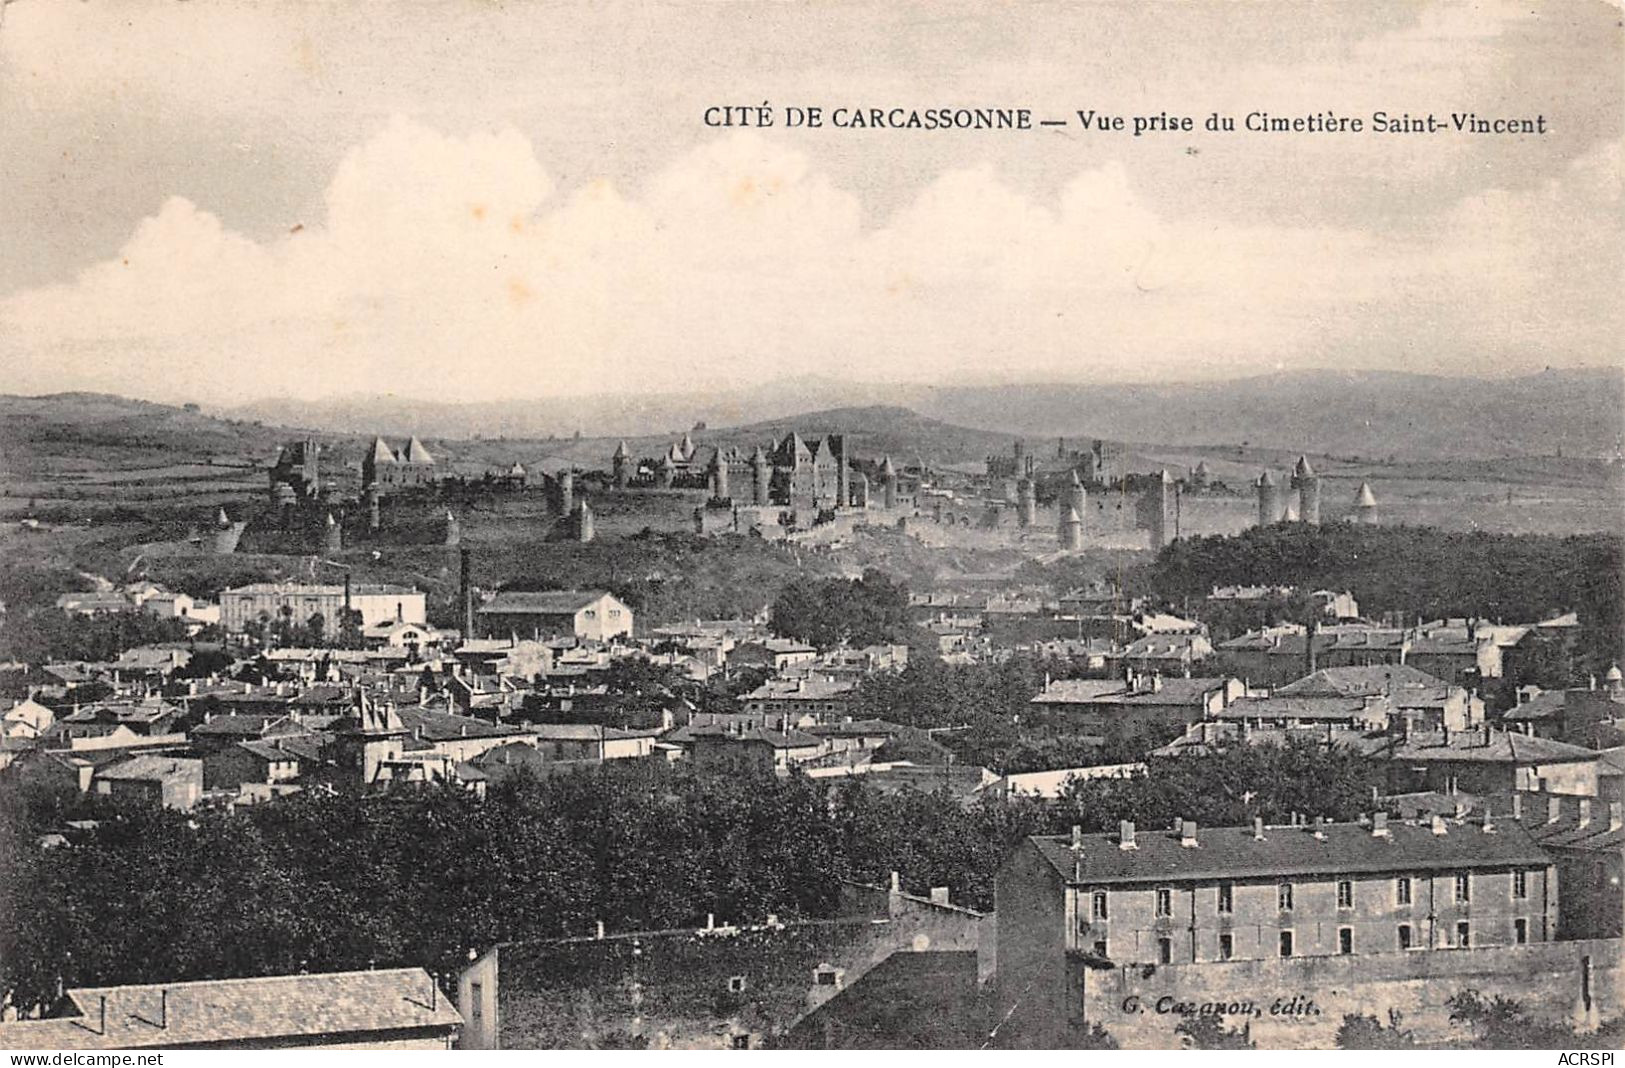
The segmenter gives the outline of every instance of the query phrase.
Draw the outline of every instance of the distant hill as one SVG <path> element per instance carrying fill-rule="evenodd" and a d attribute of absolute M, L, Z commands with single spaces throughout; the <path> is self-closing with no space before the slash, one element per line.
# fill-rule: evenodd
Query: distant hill
<path fill-rule="evenodd" d="M 166 464 L 206 463 L 212 460 L 246 463 L 267 463 L 283 437 L 281 430 L 213 417 L 196 410 L 95 393 L 66 393 L 38 397 L 0 396 L 0 472 L 13 475 L 140 468 Z"/>
<path fill-rule="evenodd" d="M 1517 455 L 1613 456 L 1620 447 L 1621 412 L 1625 410 L 1625 375 L 1616 369 L 1551 370 L 1512 379 L 1456 378 L 1385 372 L 1307 371 L 1212 382 L 1153 384 L 1026 383 L 972 386 L 881 385 L 830 378 L 790 379 L 738 390 L 705 394 L 524 399 L 462 404 L 383 397 L 356 397 L 310 402 L 283 399 L 259 402 L 222 413 L 232 417 L 351 433 L 414 433 L 434 438 L 656 437 L 677 434 L 701 421 L 711 428 L 785 426 L 798 413 L 848 409 L 910 410 L 941 425 L 1035 438 L 1066 436 L 1173 445 L 1246 444 L 1255 448 L 1402 460 L 1490 458 Z"/>
<path fill-rule="evenodd" d="M 955 424 L 1052 435 L 1085 433 L 1109 439 L 1182 445 L 1239 444 L 1320 454 L 1408 460 L 1477 458 L 1525 455 L 1613 456 L 1618 449 L 1625 402 L 1625 375 L 1614 369 L 1556 370 L 1512 379 L 1453 378 L 1382 372 L 1297 372 L 1218 382 L 1159 385 L 1020 385 L 934 389 L 913 407 Z"/>

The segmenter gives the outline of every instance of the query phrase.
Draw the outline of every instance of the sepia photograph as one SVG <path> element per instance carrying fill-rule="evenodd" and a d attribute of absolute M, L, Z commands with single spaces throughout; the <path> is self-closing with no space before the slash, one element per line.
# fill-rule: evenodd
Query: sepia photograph
<path fill-rule="evenodd" d="M 1306 1051 L 1564 1050 L 1541 1063 L 1608 1066 L 1625 1043 L 1625 23 L 1620 0 L 1027 0 L 0 0 L 0 1051 L 17 1066 L 233 1066 L 264 1052 L 655 1050 Z"/>

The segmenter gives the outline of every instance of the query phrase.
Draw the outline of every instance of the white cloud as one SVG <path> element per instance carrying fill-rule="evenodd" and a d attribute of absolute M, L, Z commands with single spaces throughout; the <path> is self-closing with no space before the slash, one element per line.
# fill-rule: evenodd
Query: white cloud
<path fill-rule="evenodd" d="M 139 225 L 119 253 L 66 284 L 21 291 L 0 301 L 0 349 L 13 391 L 88 387 L 176 399 L 368 391 L 465 398 L 693 388 L 813 371 L 884 380 L 968 373 L 1132 377 L 1208 364 L 1226 369 L 1323 364 L 1355 347 L 1369 365 L 1415 367 L 1420 348 L 1443 370 L 1471 371 L 1477 351 L 1534 343 L 1594 355 L 1607 344 L 1608 316 L 1548 314 L 1569 239 L 1617 268 L 1619 145 L 1596 151 L 1540 190 L 1472 196 L 1426 233 L 1231 225 L 1197 217 L 1161 217 L 1141 203 L 1124 168 L 1114 161 L 1078 174 L 1050 204 L 1016 191 L 992 165 L 943 173 L 893 216 L 865 229 L 859 198 L 816 171 L 807 156 L 752 132 L 723 137 L 677 159 L 634 194 L 594 180 L 562 197 L 526 138 L 509 128 L 452 137 L 400 117 L 345 155 L 325 191 L 326 218 L 265 243 L 232 232 L 204 207 L 175 197 Z"/>

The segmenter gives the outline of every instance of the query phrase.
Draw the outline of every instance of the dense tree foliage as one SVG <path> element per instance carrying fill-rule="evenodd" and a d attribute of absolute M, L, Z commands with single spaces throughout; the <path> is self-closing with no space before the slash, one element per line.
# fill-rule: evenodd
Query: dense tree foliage
<path fill-rule="evenodd" d="M 111 661 L 128 649 L 149 643 L 186 640 L 187 631 L 183 620 L 163 619 L 140 612 L 123 612 L 87 617 L 67 614 L 53 605 L 6 613 L 0 621 L 0 660 L 14 660 L 33 665 L 56 661 Z"/>
<path fill-rule="evenodd" d="M 610 766 L 541 781 L 520 777 L 494 789 L 485 801 L 439 788 L 385 797 L 310 793 L 230 814 L 125 807 L 92 798 L 60 797 L 10 781 L 0 792 L 0 984 L 26 1006 L 48 998 L 57 985 L 188 979 L 403 963 L 447 970 L 495 941 L 588 933 L 599 919 L 614 931 L 700 924 L 708 912 L 729 919 L 830 916 L 842 877 L 882 884 L 895 869 L 912 890 L 947 885 L 958 902 L 991 909 L 995 874 L 1008 851 L 1029 834 L 1112 829 L 1126 817 L 1150 830 L 1183 816 L 1206 825 L 1245 823 L 1254 812 L 1275 820 L 1294 810 L 1350 819 L 1368 794 L 1357 763 L 1307 746 L 1283 751 L 1261 748 L 1161 764 L 1137 779 L 1079 782 L 1059 804 L 988 798 L 967 807 L 945 793 L 880 793 L 856 782 L 834 792 L 803 778 L 709 776 L 660 764 Z M 100 819 L 100 829 L 69 846 L 42 848 L 37 839 L 72 816 Z"/>
<path fill-rule="evenodd" d="M 1568 536 L 1456 533 L 1421 527 L 1360 526 L 1338 523 L 1316 527 L 1291 523 L 1251 529 L 1238 536 L 1183 539 L 1163 549 L 1152 569 L 1151 581 L 1158 595 L 1173 602 L 1204 597 L 1214 586 L 1241 584 L 1295 584 L 1303 587 L 1354 591 L 1366 615 L 1393 613 L 1402 618 L 1476 617 L 1526 623 L 1569 611 L 1578 611 L 1584 629 L 1580 651 L 1590 670 L 1602 671 L 1620 654 L 1625 635 L 1625 556 L 1619 536 L 1606 534 Z"/>
<path fill-rule="evenodd" d="M 871 568 L 858 580 L 833 578 L 819 580 L 795 579 L 783 585 L 771 606 L 771 628 L 777 636 L 799 640 L 824 650 L 841 644 L 862 645 L 908 642 L 914 629 L 909 613 L 908 590 L 885 574 Z"/>

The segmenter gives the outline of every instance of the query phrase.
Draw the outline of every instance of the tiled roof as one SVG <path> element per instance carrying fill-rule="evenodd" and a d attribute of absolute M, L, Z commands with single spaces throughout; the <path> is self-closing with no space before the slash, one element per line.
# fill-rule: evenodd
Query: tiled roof
<path fill-rule="evenodd" d="M 1389 664 L 1383 665 L 1336 667 L 1324 668 L 1276 690 L 1278 695 L 1353 696 L 1392 694 L 1401 704 L 1412 694 L 1430 694 L 1449 691 L 1450 685 L 1445 681 L 1409 665 Z"/>
<path fill-rule="evenodd" d="M 1521 722 L 1543 720 L 1561 717 L 1566 710 L 1566 694 L 1560 690 L 1543 692 L 1505 711 L 1500 718 L 1504 721 Z"/>
<path fill-rule="evenodd" d="M 291 723 L 288 717 L 278 714 L 261 715 L 257 714 L 233 714 L 214 717 L 192 728 L 192 735 L 225 737 L 229 736 L 260 737 L 274 725 L 286 722 Z"/>
<path fill-rule="evenodd" d="M 1032 704 L 1101 704 L 1180 705 L 1199 704 L 1205 695 L 1224 686 L 1223 678 L 1192 678 L 1175 677 L 1161 679 L 1160 689 L 1133 690 L 1123 680 L 1056 680 L 1032 700 Z"/>
<path fill-rule="evenodd" d="M 322 748 L 321 740 L 311 735 L 289 735 L 266 740 L 256 740 L 238 743 L 239 747 L 264 760 L 271 761 L 284 761 L 291 760 L 317 762 L 321 760 Z"/>
<path fill-rule="evenodd" d="M 0 1024 L 0 1046 L 16 1049 L 107 1049 L 232 1044 L 248 1046 L 323 1036 L 363 1036 L 375 1032 L 421 1030 L 448 1035 L 463 1022 L 457 1010 L 421 968 L 72 989 L 67 992 L 80 1016 Z"/>
<path fill-rule="evenodd" d="M 1529 765 L 1591 761 L 1598 760 L 1598 752 L 1558 741 L 1486 728 L 1449 732 L 1448 737 L 1442 732 L 1413 733 L 1408 740 L 1401 740 L 1392 751 L 1394 759 L 1467 761 Z"/>
<path fill-rule="evenodd" d="M 741 742 L 764 742 L 771 745 L 776 749 L 811 748 L 822 744 L 818 737 L 796 730 L 781 733 L 760 728 L 735 732 L 722 725 L 687 727 L 689 737 L 696 739 L 720 739 Z"/>
<path fill-rule="evenodd" d="M 609 741 L 648 736 L 646 733 L 590 724 L 540 724 L 531 726 L 525 729 L 534 734 L 540 742 L 561 741 L 597 741 L 601 739 Z"/>
<path fill-rule="evenodd" d="M 465 738 L 485 738 L 508 737 L 528 733 L 517 727 L 490 723 L 484 720 L 410 706 L 397 709 L 401 725 L 426 741 L 447 741 Z"/>
<path fill-rule="evenodd" d="M 1363 720 L 1373 716 L 1384 716 L 1390 711 L 1385 700 L 1369 705 L 1366 697 L 1332 696 L 1294 696 L 1279 691 L 1273 696 L 1256 698 L 1246 697 L 1239 698 L 1214 714 L 1213 718 L 1223 720 L 1259 719 L 1266 720 L 1286 719 L 1307 720 Z"/>
<path fill-rule="evenodd" d="M 164 755 L 149 754 L 135 756 L 123 762 L 104 768 L 97 773 L 97 778 L 132 781 L 155 780 L 175 775 L 199 771 L 202 764 L 201 760 Z"/>
<path fill-rule="evenodd" d="M 1522 826 L 1508 822 L 1487 833 L 1480 824 L 1445 821 L 1445 834 L 1435 834 L 1430 825 L 1390 821 L 1387 836 L 1375 836 L 1370 826 L 1356 823 L 1266 827 L 1262 841 L 1255 838 L 1252 826 L 1197 829 L 1197 846 L 1181 845 L 1181 834 L 1164 829 L 1138 830 L 1134 849 L 1120 849 L 1118 834 L 1084 835 L 1082 848 L 1074 853 L 1069 837 L 1034 837 L 1031 841 L 1066 880 L 1073 880 L 1075 859 L 1080 883 L 1090 884 L 1245 878 L 1292 877 L 1524 865 L 1543 866 L 1551 861 Z"/>

